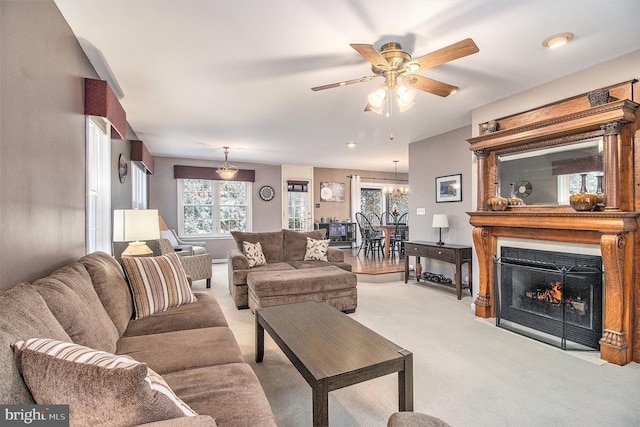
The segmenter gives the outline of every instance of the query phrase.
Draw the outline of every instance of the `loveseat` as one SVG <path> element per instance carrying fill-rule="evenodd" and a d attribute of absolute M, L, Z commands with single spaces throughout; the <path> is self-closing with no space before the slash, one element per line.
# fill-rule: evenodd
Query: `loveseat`
<path fill-rule="evenodd" d="M 245 360 L 216 299 L 208 291 L 192 291 L 175 254 L 141 259 L 128 258 L 130 263 L 124 266 L 131 286 L 127 283 L 122 267 L 110 254 L 96 252 L 60 268 L 48 276 L 31 283 L 20 283 L 0 290 L 0 401 L 4 404 L 69 404 L 71 425 L 130 425 L 181 426 L 276 426 L 273 415 L 263 390 L 255 374 Z M 175 278 L 176 288 L 161 297 L 146 296 L 150 301 L 141 299 L 140 286 L 155 273 Z M 163 307 L 177 298 L 180 304 L 162 311 Z"/>
<path fill-rule="evenodd" d="M 326 261 L 304 259 L 307 249 L 307 238 L 318 240 L 324 239 L 327 230 L 322 229 L 306 232 L 299 232 L 283 229 L 279 231 L 267 232 L 231 232 L 236 244 L 236 248 L 228 252 L 228 276 L 229 290 L 238 309 L 249 308 L 249 300 L 248 279 L 250 275 L 256 277 L 269 274 L 273 275 L 277 272 L 296 271 L 301 271 L 331 266 L 337 267 L 347 272 L 351 272 L 351 265 L 344 262 L 344 252 L 340 249 L 328 247 L 326 253 Z M 245 253 L 244 248 L 245 241 L 252 244 L 260 243 L 265 260 L 265 264 L 250 267 L 250 262 Z M 355 288 L 350 295 L 343 295 L 333 302 L 334 307 L 344 311 L 354 311 L 356 302 Z M 302 273 L 300 278 L 294 273 L 287 273 L 287 278 L 290 287 L 305 287 L 304 279 L 308 274 Z M 318 274 L 322 274 L 318 269 Z"/>

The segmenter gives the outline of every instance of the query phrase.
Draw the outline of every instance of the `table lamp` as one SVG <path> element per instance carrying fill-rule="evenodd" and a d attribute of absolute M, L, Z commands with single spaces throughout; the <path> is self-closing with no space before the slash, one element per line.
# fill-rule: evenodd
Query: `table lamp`
<path fill-rule="evenodd" d="M 122 242 L 130 242 L 129 245 L 122 254 L 122 256 L 149 256 L 153 254 L 152 250 L 147 246 L 145 241 L 159 239 L 160 237 L 158 214 L 158 210 L 139 210 L 114 210 L 113 235 L 113 241 Z"/>
<path fill-rule="evenodd" d="M 436 244 L 441 246 L 445 244 L 442 240 L 442 228 L 447 228 L 449 227 L 448 218 L 446 214 L 434 214 L 433 217 L 432 227 L 435 228 L 439 228 L 439 240 Z"/>

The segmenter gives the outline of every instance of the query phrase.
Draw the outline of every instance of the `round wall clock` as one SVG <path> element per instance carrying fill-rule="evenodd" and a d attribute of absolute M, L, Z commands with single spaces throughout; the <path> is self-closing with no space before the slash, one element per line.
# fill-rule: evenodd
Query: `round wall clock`
<path fill-rule="evenodd" d="M 128 172 L 128 164 L 126 159 L 123 154 L 119 154 L 118 169 L 118 174 L 120 183 L 125 183 Z"/>
<path fill-rule="evenodd" d="M 265 201 L 269 201 L 273 199 L 275 196 L 275 192 L 274 188 L 268 185 L 263 185 L 259 190 L 259 195 L 261 199 Z"/>
<path fill-rule="evenodd" d="M 532 186 L 530 182 L 524 180 L 519 182 L 516 186 L 515 191 L 516 189 L 516 196 L 517 196 L 521 198 L 525 198 L 529 196 L 532 192 Z"/>

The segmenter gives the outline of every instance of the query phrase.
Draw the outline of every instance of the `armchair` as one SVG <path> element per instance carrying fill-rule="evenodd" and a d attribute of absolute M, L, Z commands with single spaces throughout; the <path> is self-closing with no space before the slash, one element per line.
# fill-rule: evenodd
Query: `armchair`
<path fill-rule="evenodd" d="M 206 279 L 206 287 L 211 288 L 212 266 L 212 259 L 211 254 L 203 253 L 202 254 L 192 255 L 183 254 L 179 257 L 186 274 L 190 277 L 192 281 Z M 162 239 L 147 241 L 147 244 L 152 251 L 154 256 L 164 255 L 170 253 L 181 253 L 175 251 L 173 246 L 168 239 Z M 122 252 L 128 247 L 128 242 L 113 242 L 113 253 L 115 258 L 120 262 Z"/>
<path fill-rule="evenodd" d="M 171 229 L 164 230 L 160 230 L 160 237 L 169 241 L 172 247 L 177 251 L 179 255 L 185 256 L 189 256 L 202 254 L 206 253 L 206 242 L 186 241 L 179 239 L 175 230 Z"/>

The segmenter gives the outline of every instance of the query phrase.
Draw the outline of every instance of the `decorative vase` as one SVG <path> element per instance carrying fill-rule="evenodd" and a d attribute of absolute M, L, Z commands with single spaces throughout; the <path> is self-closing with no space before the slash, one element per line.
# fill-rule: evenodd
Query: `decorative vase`
<path fill-rule="evenodd" d="M 591 211 L 596 207 L 597 203 L 597 198 L 596 194 L 588 193 L 586 187 L 586 178 L 587 174 L 583 173 L 581 176 L 581 189 L 579 193 L 573 194 L 570 197 L 570 204 L 574 210 L 579 211 Z"/>
<path fill-rule="evenodd" d="M 515 183 L 511 181 L 510 186 L 510 195 L 508 199 L 508 205 L 513 206 L 525 205 L 522 199 L 516 196 L 515 191 Z"/>
<path fill-rule="evenodd" d="M 500 190 L 499 183 L 495 181 L 495 193 L 494 197 L 489 198 L 487 202 L 488 208 L 493 211 L 503 211 L 507 208 L 508 204 L 508 199 L 504 197 L 500 196 Z"/>
<path fill-rule="evenodd" d="M 596 176 L 597 182 L 596 196 L 597 200 L 596 205 L 596 209 L 600 211 L 604 210 L 604 209 L 606 205 L 606 198 L 605 194 L 603 190 L 603 175 L 598 175 Z"/>

